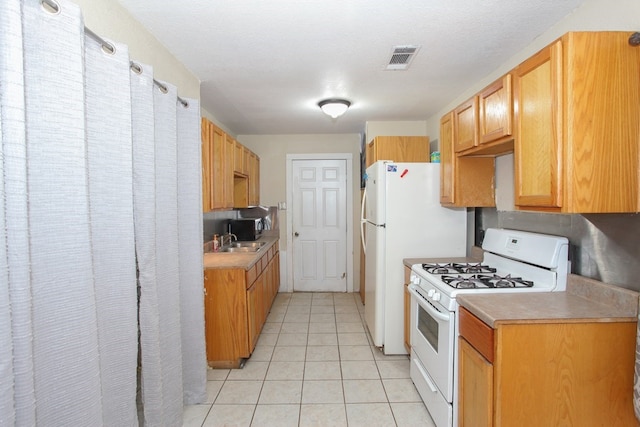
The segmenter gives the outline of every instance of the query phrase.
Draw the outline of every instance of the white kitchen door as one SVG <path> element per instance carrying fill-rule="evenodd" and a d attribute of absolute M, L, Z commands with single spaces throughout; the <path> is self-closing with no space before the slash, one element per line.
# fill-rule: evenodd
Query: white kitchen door
<path fill-rule="evenodd" d="M 298 291 L 346 292 L 347 287 L 346 274 L 346 240 L 347 236 L 346 181 L 346 161 L 339 159 L 328 160 L 293 160 L 293 210 L 292 214 L 293 248 L 293 290 Z"/>

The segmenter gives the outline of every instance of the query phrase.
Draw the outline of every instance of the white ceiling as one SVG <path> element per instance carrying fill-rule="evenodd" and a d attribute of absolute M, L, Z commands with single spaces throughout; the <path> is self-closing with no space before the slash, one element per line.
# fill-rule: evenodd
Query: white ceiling
<path fill-rule="evenodd" d="M 477 81 L 486 76 L 581 4 L 584 0 L 231 0 L 117 0 L 189 69 L 201 80 L 201 104 L 234 134 L 361 133 L 367 121 L 425 120 L 437 112 Z M 392 49 L 395 45 L 421 45 L 420 49 L 407 71 L 385 71 Z M 316 103 L 328 97 L 341 97 L 352 101 L 352 106 L 345 115 L 335 120 L 321 113 Z"/>

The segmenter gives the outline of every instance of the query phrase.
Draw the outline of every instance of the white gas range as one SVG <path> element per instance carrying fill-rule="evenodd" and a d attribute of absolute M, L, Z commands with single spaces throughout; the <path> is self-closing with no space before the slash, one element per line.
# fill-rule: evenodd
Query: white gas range
<path fill-rule="evenodd" d="M 457 368 L 458 306 L 455 296 L 464 293 L 546 292 L 565 291 L 570 265 L 568 257 L 569 246 L 567 238 L 513 230 L 489 228 L 486 232 L 482 247 L 485 252 L 481 263 L 457 263 L 439 259 L 437 263 L 413 265 L 409 290 L 412 296 L 411 313 L 411 377 L 437 426 L 442 427 L 457 426 Z"/>

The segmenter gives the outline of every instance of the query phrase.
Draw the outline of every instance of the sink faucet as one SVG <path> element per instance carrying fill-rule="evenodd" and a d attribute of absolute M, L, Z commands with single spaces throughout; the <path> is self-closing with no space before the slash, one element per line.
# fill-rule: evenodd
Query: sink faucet
<path fill-rule="evenodd" d="M 226 244 L 230 244 L 233 240 L 237 241 L 237 237 L 235 234 L 231 233 L 227 233 L 222 236 L 222 245 L 225 245 L 225 241 L 226 239 Z"/>
<path fill-rule="evenodd" d="M 228 228 L 228 232 L 224 234 L 223 235 L 221 239 L 221 245 L 225 245 L 225 241 L 226 239 L 226 244 L 230 244 L 233 240 L 237 241 L 237 237 L 235 234 L 231 233 L 231 225 L 229 224 Z"/>

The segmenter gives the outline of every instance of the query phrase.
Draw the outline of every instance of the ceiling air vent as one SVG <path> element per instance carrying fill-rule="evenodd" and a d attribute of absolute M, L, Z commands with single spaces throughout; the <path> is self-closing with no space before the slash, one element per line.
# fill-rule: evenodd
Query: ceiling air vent
<path fill-rule="evenodd" d="M 386 66 L 386 70 L 407 70 L 413 58 L 421 46 L 405 45 L 403 46 L 396 46 L 393 48 L 391 56 L 388 65 Z"/>

